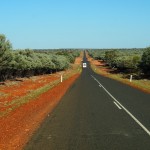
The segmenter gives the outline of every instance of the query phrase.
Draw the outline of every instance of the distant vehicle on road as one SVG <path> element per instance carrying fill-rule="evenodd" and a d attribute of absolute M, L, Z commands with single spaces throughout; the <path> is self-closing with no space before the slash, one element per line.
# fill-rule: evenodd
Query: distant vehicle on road
<path fill-rule="evenodd" d="M 83 68 L 86 68 L 87 66 L 87 64 L 85 63 L 83 63 Z"/>

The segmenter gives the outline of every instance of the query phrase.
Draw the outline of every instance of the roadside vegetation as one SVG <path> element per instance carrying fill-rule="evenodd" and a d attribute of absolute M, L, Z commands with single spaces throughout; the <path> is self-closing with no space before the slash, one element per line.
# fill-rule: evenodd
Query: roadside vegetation
<path fill-rule="evenodd" d="M 63 81 L 80 74 L 82 70 L 81 65 L 81 61 L 84 53 L 79 50 L 68 50 L 63 49 L 55 50 L 28 50 L 30 49 L 22 50 L 13 50 L 10 42 L 6 39 L 5 35 L 0 35 L 0 117 L 6 116 L 8 114 L 23 105 L 28 103 L 33 100 L 34 100 L 43 93 L 48 91 L 57 85 L 61 82 L 61 77 L 62 75 Z"/>
<path fill-rule="evenodd" d="M 6 39 L 5 35 L 1 34 L 0 35 L 0 81 L 4 81 L 8 79 L 14 79 L 20 77 L 29 77 L 37 75 L 49 74 L 55 72 L 65 70 L 69 68 L 71 63 L 74 63 L 76 56 L 77 58 L 80 54 L 80 50 L 66 50 L 62 49 L 56 50 L 32 50 L 28 49 L 22 50 L 13 50 L 12 46 L 9 40 Z"/>
<path fill-rule="evenodd" d="M 62 96 L 65 94 L 68 89 L 74 82 L 79 76 L 82 70 L 81 63 L 82 58 L 83 60 L 83 53 L 79 50 L 75 49 L 41 50 L 32 50 L 28 49 L 24 50 L 13 50 L 11 43 L 6 39 L 5 35 L 0 35 L 0 125 L 1 129 L 0 134 L 0 149 L 22 149 L 32 134 L 40 125 L 45 118 L 50 114 L 60 101 Z"/>
<path fill-rule="evenodd" d="M 133 86 L 137 88 L 141 89 L 147 92 L 150 92 L 150 47 L 146 48 L 140 49 L 106 49 L 92 50 L 88 50 L 88 55 L 93 58 L 93 62 L 91 59 L 91 65 L 94 71 L 95 71 L 106 76 L 120 81 Z M 129 80 L 131 76 L 132 74 L 132 82 Z M 95 59 L 95 63 L 94 61 Z"/>

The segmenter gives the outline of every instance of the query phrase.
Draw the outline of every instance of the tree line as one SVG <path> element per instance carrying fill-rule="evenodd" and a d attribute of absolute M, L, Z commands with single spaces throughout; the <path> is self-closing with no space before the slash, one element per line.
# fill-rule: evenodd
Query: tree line
<path fill-rule="evenodd" d="M 80 56 L 80 51 L 78 50 L 60 50 L 54 51 L 48 50 L 44 51 L 41 50 L 39 51 L 27 49 L 23 50 L 13 50 L 12 45 L 9 40 L 6 39 L 5 35 L 1 34 L 0 35 L 0 81 L 3 81 L 7 79 L 13 79 L 19 77 L 29 77 L 35 75 L 39 75 L 52 73 L 54 72 L 63 70 L 68 69 L 71 63 L 74 63 L 76 57 Z"/>
<path fill-rule="evenodd" d="M 94 58 L 94 59 L 101 60 L 105 61 L 108 66 L 112 68 L 115 68 L 120 72 L 127 74 L 133 74 L 137 77 L 142 77 L 144 76 L 149 78 L 150 76 L 150 47 L 146 48 L 140 49 L 108 49 L 90 50 L 88 51 L 90 56 Z"/>

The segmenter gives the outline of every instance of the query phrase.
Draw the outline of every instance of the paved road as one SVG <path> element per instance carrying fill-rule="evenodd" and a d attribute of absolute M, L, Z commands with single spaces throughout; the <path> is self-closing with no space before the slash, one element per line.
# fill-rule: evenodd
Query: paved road
<path fill-rule="evenodd" d="M 149 150 L 150 148 L 150 95 L 139 91 L 128 86 L 120 83 L 111 79 L 106 78 L 96 74 L 91 70 L 88 63 L 88 67 L 84 69 L 81 75 L 64 96 L 59 104 L 53 112 L 47 117 L 43 123 L 26 146 L 24 150 Z M 86 58 L 84 56 L 84 62 L 86 62 Z"/>

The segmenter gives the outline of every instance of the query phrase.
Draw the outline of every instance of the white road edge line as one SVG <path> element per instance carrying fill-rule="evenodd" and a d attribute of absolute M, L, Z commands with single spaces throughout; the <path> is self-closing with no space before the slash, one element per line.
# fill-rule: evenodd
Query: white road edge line
<path fill-rule="evenodd" d="M 125 112 L 138 124 L 150 137 L 150 132 L 139 120 L 126 109 L 119 101 L 115 99 L 109 91 L 101 84 L 100 84 L 102 87 L 111 98 L 120 105 Z M 93 76 L 91 75 L 94 80 L 95 78 L 97 82 L 98 81 L 99 84 L 99 81 Z"/>
<path fill-rule="evenodd" d="M 121 110 L 122 109 L 114 100 L 114 103 L 118 108 L 119 109 Z"/>
<path fill-rule="evenodd" d="M 94 77 L 91 75 L 94 80 L 98 83 L 100 87 L 102 87 L 101 83 Z"/>

